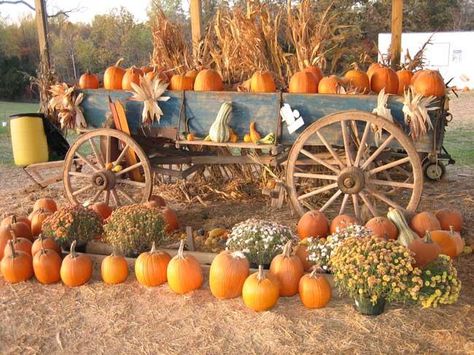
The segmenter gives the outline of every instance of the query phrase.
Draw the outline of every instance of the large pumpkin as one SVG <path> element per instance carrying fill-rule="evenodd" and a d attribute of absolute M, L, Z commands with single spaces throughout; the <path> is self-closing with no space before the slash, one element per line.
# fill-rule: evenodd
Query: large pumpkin
<path fill-rule="evenodd" d="M 237 297 L 241 295 L 243 286 L 244 283 L 249 274 L 249 263 L 244 254 L 240 252 L 232 252 L 225 250 L 216 256 L 212 262 L 209 274 L 209 284 L 211 292 L 217 299 L 228 299 Z"/>
<path fill-rule="evenodd" d="M 76 241 L 74 240 L 71 245 L 70 249 L 70 253 L 64 259 L 61 266 L 60 273 L 61 279 L 65 285 L 70 287 L 74 287 L 82 285 L 86 283 L 91 279 L 92 275 L 93 268 L 92 261 L 90 257 L 84 254 L 79 254 L 75 252 Z"/>
<path fill-rule="evenodd" d="M 8 245 L 6 246 L 10 248 L 9 255 L 4 257 L 1 261 L 0 269 L 3 276 L 6 281 L 10 283 L 16 283 L 28 280 L 33 276 L 33 271 L 32 260 L 31 256 L 26 254 L 22 252 L 15 251 L 12 240 L 10 240 Z"/>
<path fill-rule="evenodd" d="M 350 226 L 353 225 L 359 224 L 358 220 L 355 217 L 347 215 L 338 215 L 331 221 L 329 234 L 333 234 L 337 232 L 341 231 Z"/>
<path fill-rule="evenodd" d="M 137 84 L 135 85 L 140 85 L 140 81 L 142 76 L 143 76 L 143 72 L 138 68 L 134 66 L 133 66 L 126 70 L 126 71 L 122 79 L 122 90 L 132 90 L 132 83 Z"/>
<path fill-rule="evenodd" d="M 112 253 L 112 254 L 103 259 L 101 265 L 101 276 L 104 283 L 112 285 L 122 283 L 127 279 L 128 275 L 128 265 L 126 259 L 122 256 Z"/>
<path fill-rule="evenodd" d="M 300 298 L 305 307 L 312 309 L 325 307 L 329 302 L 332 296 L 331 286 L 325 277 L 321 275 L 317 274 L 317 267 L 311 274 L 307 274 L 301 277 L 299 284 L 299 292 Z"/>
<path fill-rule="evenodd" d="M 33 268 L 35 276 L 40 283 L 45 284 L 49 284 L 58 282 L 61 278 L 60 276 L 61 262 L 61 258 L 58 253 L 51 249 L 43 248 L 35 254 L 33 258 Z"/>
<path fill-rule="evenodd" d="M 318 84 L 316 79 L 314 75 L 308 71 L 301 71 L 295 73 L 291 78 L 289 83 L 289 87 L 288 91 L 291 93 L 318 93 Z"/>
<path fill-rule="evenodd" d="M 418 238 L 413 241 L 408 247 L 414 254 L 415 262 L 416 260 L 415 266 L 422 269 L 428 264 L 433 261 L 438 257 L 442 250 L 438 244 L 434 243 L 429 232 L 427 232 L 425 238 Z"/>
<path fill-rule="evenodd" d="M 410 70 L 404 69 L 402 69 L 396 72 L 398 79 L 399 83 L 398 90 L 398 95 L 404 95 L 405 90 L 410 86 L 413 75 L 413 74 Z"/>
<path fill-rule="evenodd" d="M 33 242 L 31 249 L 31 253 L 33 256 L 42 249 L 50 249 L 56 251 L 60 256 L 61 254 L 61 249 L 54 239 L 50 238 L 51 237 L 46 237 L 40 234 L 38 238 Z"/>
<path fill-rule="evenodd" d="M 122 88 L 122 81 L 125 74 L 125 69 L 121 68 L 120 65 L 124 58 L 120 58 L 115 65 L 109 67 L 105 70 L 104 77 L 104 88 L 108 90 L 121 90 Z"/>
<path fill-rule="evenodd" d="M 185 241 L 181 240 L 177 255 L 172 258 L 167 267 L 167 274 L 168 284 L 171 290 L 179 294 L 184 294 L 200 288 L 203 281 L 202 269 L 197 259 L 193 255 L 184 255 L 184 245 Z"/>
<path fill-rule="evenodd" d="M 292 249 L 292 241 L 289 241 L 284 247 L 282 253 L 274 257 L 270 265 L 270 272 L 279 280 L 279 296 L 292 296 L 298 293 L 298 287 L 300 279 L 304 273 L 304 267 L 300 259 L 297 255 L 291 255 Z"/>
<path fill-rule="evenodd" d="M 251 274 L 253 275 L 248 276 L 244 283 L 242 291 L 242 297 L 245 305 L 255 311 L 264 311 L 270 309 L 277 303 L 279 296 L 279 288 L 278 281 L 273 277 L 269 275 L 266 277 L 263 270 L 263 266 L 260 264 L 258 272 Z"/>
<path fill-rule="evenodd" d="M 52 214 L 53 213 L 49 211 L 41 208 L 32 213 L 31 224 L 31 232 L 34 237 L 38 236 L 42 231 L 42 227 L 44 220 Z"/>
<path fill-rule="evenodd" d="M 441 209 L 435 212 L 435 215 L 439 222 L 442 230 L 451 230 L 451 226 L 455 231 L 460 232 L 462 229 L 464 221 L 463 216 L 460 211 L 455 209 L 445 208 L 446 209 Z"/>
<path fill-rule="evenodd" d="M 359 93 L 365 94 L 369 92 L 370 92 L 370 81 L 368 75 L 364 72 L 356 68 L 351 70 L 350 70 L 345 73 L 344 78 L 348 80 L 349 86 L 354 89 Z"/>
<path fill-rule="evenodd" d="M 429 70 L 425 70 L 419 74 L 413 82 L 413 87 L 416 92 L 424 96 L 431 96 L 440 97 L 445 96 L 446 92 L 444 81 L 442 77 L 438 71 Z"/>
<path fill-rule="evenodd" d="M 193 90 L 194 85 L 194 81 L 191 77 L 187 77 L 183 75 L 176 74 L 171 77 L 169 88 L 171 90 L 181 91 L 186 90 Z"/>
<path fill-rule="evenodd" d="M 259 93 L 261 92 L 265 93 L 266 92 L 276 92 L 276 86 L 272 74 L 268 71 L 257 71 L 252 75 L 250 83 L 250 91 Z"/>
<path fill-rule="evenodd" d="M 28 239 L 32 241 L 33 240 L 33 236 L 32 235 L 31 230 L 27 223 L 18 221 L 15 215 L 8 217 L 10 218 L 10 222 L 9 223 L 5 223 L 5 226 L 13 231 L 16 237 L 20 237 Z"/>
<path fill-rule="evenodd" d="M 399 85 L 398 81 L 398 77 L 395 71 L 390 68 L 386 67 L 382 67 L 375 70 L 370 78 L 371 90 L 378 94 L 385 87 L 385 94 L 397 94 Z"/>
<path fill-rule="evenodd" d="M 425 211 L 417 214 L 411 219 L 410 224 L 411 229 L 415 231 L 420 237 L 424 237 L 427 231 L 441 230 L 441 226 L 438 220 L 434 214 L 430 212 Z"/>
<path fill-rule="evenodd" d="M 54 199 L 48 198 L 41 198 L 36 201 L 33 207 L 34 212 L 35 210 L 42 209 L 47 210 L 53 213 L 57 211 L 57 205 Z"/>
<path fill-rule="evenodd" d="M 194 84 L 194 91 L 222 91 L 224 88 L 222 79 L 219 73 L 214 70 L 210 69 L 202 69 L 198 74 L 195 79 Z"/>
<path fill-rule="evenodd" d="M 366 72 L 369 79 L 370 80 L 374 72 L 378 69 L 383 67 L 384 66 L 380 63 L 375 62 L 377 63 L 372 63 L 368 68 L 367 72 Z"/>
<path fill-rule="evenodd" d="M 139 255 L 135 262 L 135 274 L 139 283 L 145 286 L 152 287 L 160 285 L 167 281 L 167 267 L 171 258 L 169 254 L 162 251 L 156 250 L 154 241 L 151 249 L 149 252 L 145 252 Z"/>
<path fill-rule="evenodd" d="M 312 73 L 316 80 L 316 85 L 318 85 L 320 81 L 323 77 L 324 76 L 321 69 L 318 66 L 314 65 L 309 65 L 303 70 Z"/>
<path fill-rule="evenodd" d="M 323 213 L 316 210 L 312 210 L 305 213 L 300 219 L 297 225 L 297 232 L 300 238 L 303 239 L 310 237 L 327 237 L 329 230 L 329 222 L 327 218 Z"/>
<path fill-rule="evenodd" d="M 425 72 L 429 71 L 424 69 L 423 70 L 419 70 L 414 73 L 411 79 L 410 85 L 411 84 L 412 86 L 414 82 L 418 77 L 418 76 Z"/>
<path fill-rule="evenodd" d="M 99 82 L 98 77 L 94 74 L 93 74 L 88 70 L 86 73 L 82 74 L 79 80 L 79 87 L 82 89 L 98 89 L 99 87 Z"/>
<path fill-rule="evenodd" d="M 396 240 L 398 236 L 398 230 L 394 223 L 389 220 L 388 218 L 384 217 L 374 217 L 368 221 L 365 226 L 367 228 L 372 231 L 372 235 L 380 238 Z"/>
<path fill-rule="evenodd" d="M 323 77 L 320 81 L 318 85 L 318 93 L 321 94 L 338 94 L 340 89 L 341 83 L 338 77 L 334 75 L 330 75 L 332 76 Z"/>

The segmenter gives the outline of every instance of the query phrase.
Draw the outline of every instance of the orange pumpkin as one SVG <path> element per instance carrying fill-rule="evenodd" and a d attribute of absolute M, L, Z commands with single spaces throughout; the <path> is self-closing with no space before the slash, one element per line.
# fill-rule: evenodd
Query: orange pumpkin
<path fill-rule="evenodd" d="M 250 91 L 259 93 L 261 92 L 265 93 L 266 92 L 276 92 L 276 86 L 272 74 L 268 71 L 257 71 L 252 75 L 250 83 Z"/>
<path fill-rule="evenodd" d="M 339 79 L 336 75 L 332 75 L 327 77 L 323 77 L 320 81 L 318 87 L 318 93 L 323 94 L 338 94 L 340 89 L 341 84 Z"/>
<path fill-rule="evenodd" d="M 398 238 L 398 230 L 394 223 L 389 220 L 388 218 L 384 217 L 374 217 L 366 223 L 365 227 L 372 231 L 372 235 L 381 238 L 394 240 Z"/>
<path fill-rule="evenodd" d="M 430 96 L 441 97 L 445 96 L 446 92 L 446 88 L 442 77 L 438 71 L 426 70 L 419 74 L 413 82 L 413 87 L 416 92 L 424 96 Z"/>
<path fill-rule="evenodd" d="M 103 259 L 101 265 L 101 276 L 104 283 L 112 285 L 122 283 L 127 279 L 128 275 L 128 265 L 126 259 L 122 256 L 112 253 L 112 254 Z"/>
<path fill-rule="evenodd" d="M 410 86 L 413 75 L 413 74 L 410 70 L 404 69 L 402 69 L 396 72 L 399 82 L 398 92 L 398 95 L 404 95 L 405 90 Z"/>
<path fill-rule="evenodd" d="M 351 70 L 350 70 L 345 73 L 344 78 L 348 80 L 348 83 L 350 87 L 355 89 L 358 93 L 366 94 L 366 93 L 370 92 L 370 81 L 368 75 L 364 72 L 356 68 Z"/>
<path fill-rule="evenodd" d="M 436 217 L 433 213 L 429 212 L 422 212 L 417 214 L 411 219 L 410 224 L 410 228 L 416 232 L 422 238 L 426 233 L 428 231 L 440 230 L 441 228 L 440 224 Z"/>
<path fill-rule="evenodd" d="M 38 200 L 37 200 L 34 205 L 33 208 L 34 211 L 40 209 L 48 210 L 49 211 L 53 213 L 57 211 L 57 205 L 55 201 L 53 199 L 49 198 L 42 198 Z"/>
<path fill-rule="evenodd" d="M 377 63 L 372 63 L 368 68 L 367 72 L 366 72 L 369 79 L 370 80 L 374 72 L 378 69 L 383 67 L 384 66 L 380 63 L 375 62 Z"/>
<path fill-rule="evenodd" d="M 52 212 L 41 208 L 33 212 L 31 222 L 31 232 L 34 237 L 38 236 L 42 231 L 42 226 L 45 219 L 51 215 L 52 215 Z"/>
<path fill-rule="evenodd" d="M 165 207 L 166 207 L 166 202 L 163 197 L 162 197 L 158 195 L 152 195 L 149 199 L 149 201 L 145 203 L 147 206 L 156 208 Z"/>
<path fill-rule="evenodd" d="M 311 72 L 307 71 L 301 71 L 295 73 L 291 78 L 289 83 L 289 87 L 288 91 L 291 93 L 318 93 L 318 84 L 315 77 Z"/>
<path fill-rule="evenodd" d="M 297 225 L 297 233 L 301 240 L 309 237 L 327 237 L 329 230 L 329 222 L 326 216 L 321 212 L 314 210 L 305 213 L 300 219 Z"/>
<path fill-rule="evenodd" d="M 451 226 L 455 231 L 460 232 L 462 229 L 464 221 L 463 216 L 459 210 L 446 208 L 445 209 L 441 209 L 435 212 L 435 215 L 439 222 L 442 230 L 451 230 Z"/>
<path fill-rule="evenodd" d="M 395 71 L 390 68 L 386 67 L 382 67 L 375 70 L 372 75 L 370 80 L 371 86 L 371 90 L 378 94 L 385 87 L 385 94 L 398 94 L 398 77 Z"/>
<path fill-rule="evenodd" d="M 92 261 L 90 257 L 84 254 L 80 254 L 75 252 L 76 241 L 74 240 L 71 245 L 70 249 L 70 253 L 64 259 L 61 266 L 60 271 L 61 280 L 62 280 L 64 284 L 70 287 L 74 287 L 82 285 L 86 283 L 91 279 L 92 275 L 93 268 Z"/>
<path fill-rule="evenodd" d="M 180 75 L 176 74 L 171 77 L 169 88 L 171 90 L 183 91 L 184 90 L 193 90 L 194 85 L 194 81 L 191 77 L 187 77 L 184 75 Z"/>
<path fill-rule="evenodd" d="M 93 74 L 88 70 L 86 73 L 82 74 L 79 80 L 79 87 L 82 89 L 98 89 L 99 87 L 99 81 L 98 77 L 94 74 Z"/>
<path fill-rule="evenodd" d="M 240 252 L 232 252 L 225 250 L 216 256 L 212 262 L 209 273 L 209 284 L 211 292 L 217 299 L 229 299 L 241 296 L 243 285 L 249 274 L 249 263 L 244 254 Z"/>
<path fill-rule="evenodd" d="M 168 76 L 164 71 L 159 69 L 156 66 L 153 70 L 153 71 L 146 73 L 145 75 L 148 79 L 152 80 L 156 77 L 157 77 L 163 82 L 167 82 L 169 81 L 169 77 Z"/>
<path fill-rule="evenodd" d="M 297 247 L 295 253 L 300 259 L 303 265 L 305 271 L 306 271 L 310 270 L 313 265 L 312 265 L 308 259 L 309 254 L 307 248 L 307 242 L 305 238 L 304 240 L 300 241 L 300 242 Z"/>
<path fill-rule="evenodd" d="M 426 232 L 425 238 L 418 238 L 411 242 L 408 247 L 414 254 L 415 261 L 416 261 L 414 266 L 421 268 L 423 268 L 428 264 L 437 258 L 441 252 L 441 248 L 438 244 L 434 243 L 431 237 L 430 232 Z"/>
<path fill-rule="evenodd" d="M 139 283 L 145 286 L 152 287 L 160 285 L 167 281 L 167 267 L 171 258 L 169 254 L 162 251 L 156 250 L 154 241 L 150 252 L 145 252 L 139 255 L 135 262 L 135 274 Z"/>
<path fill-rule="evenodd" d="M 35 276 L 40 283 L 45 284 L 50 284 L 58 282 L 61 278 L 60 276 L 61 262 L 61 258 L 54 250 L 43 248 L 35 254 L 33 258 L 33 268 Z"/>
<path fill-rule="evenodd" d="M 10 230 L 12 243 L 15 250 L 15 251 L 19 251 L 23 252 L 31 257 L 32 255 L 32 242 L 28 239 L 20 237 L 16 237 L 15 232 L 11 231 Z M 5 247 L 3 255 L 5 257 L 10 256 L 11 250 L 8 243 L 7 245 Z M 7 242 L 9 243 L 10 241 Z"/>
<path fill-rule="evenodd" d="M 222 79 L 219 73 L 214 70 L 210 69 L 204 69 L 199 72 L 196 77 L 194 83 L 194 91 L 222 91 L 224 88 Z"/>
<path fill-rule="evenodd" d="M 242 291 L 242 297 L 245 305 L 251 309 L 258 312 L 267 310 L 273 307 L 277 303 L 279 296 L 279 288 L 278 281 L 273 276 L 269 275 L 265 276 L 262 265 L 260 265 L 258 272 L 252 274 L 245 280 Z"/>
<path fill-rule="evenodd" d="M 53 250 L 59 255 L 61 255 L 61 249 L 54 239 L 50 238 L 51 237 L 46 237 L 40 234 L 38 238 L 33 242 L 31 249 L 31 253 L 33 256 L 43 248 L 45 249 L 49 249 Z"/>
<path fill-rule="evenodd" d="M 140 80 L 143 75 L 143 72 L 138 68 L 134 66 L 133 66 L 126 70 L 126 71 L 122 79 L 122 90 L 132 90 L 132 83 L 137 84 L 135 85 L 140 85 Z"/>
<path fill-rule="evenodd" d="M 354 217 L 347 215 L 337 215 L 332 221 L 330 225 L 330 234 L 333 234 L 348 227 L 352 225 L 359 224 L 358 220 Z"/>
<path fill-rule="evenodd" d="M 3 257 L 4 251 L 8 243 L 8 241 L 12 239 L 11 230 L 9 227 L 4 226 L 0 226 L 0 261 L 1 261 Z"/>
<path fill-rule="evenodd" d="M 193 79 L 193 83 L 194 82 L 199 72 L 198 70 L 193 69 L 188 71 L 185 74 L 186 77 L 189 77 Z"/>
<path fill-rule="evenodd" d="M 1 261 L 0 269 L 3 276 L 6 281 L 10 283 L 16 283 L 28 280 L 33 276 L 33 271 L 32 260 L 31 256 L 24 253 L 16 251 L 13 245 L 13 241 L 10 239 L 8 246 L 10 250 L 9 255 L 4 257 Z"/>
<path fill-rule="evenodd" d="M 115 65 L 109 67 L 105 70 L 104 75 L 104 88 L 108 90 L 122 90 L 122 81 L 125 74 L 125 69 L 121 68 L 120 65 L 124 58 L 120 58 Z"/>
<path fill-rule="evenodd" d="M 288 241 L 284 247 L 282 253 L 274 257 L 270 265 L 270 272 L 279 280 L 279 296 L 294 296 L 298 291 L 299 282 L 304 273 L 304 267 L 299 257 L 295 255 L 291 255 L 292 247 L 292 241 Z"/>
<path fill-rule="evenodd" d="M 166 224 L 165 231 L 168 233 L 172 232 L 178 229 L 179 228 L 179 224 L 176 213 L 175 211 L 168 207 L 166 207 L 161 210 L 163 218 Z"/>
<path fill-rule="evenodd" d="M 185 240 L 181 240 L 177 255 L 172 258 L 167 267 L 167 274 L 168 284 L 171 290 L 179 294 L 184 294 L 200 288 L 203 281 L 203 276 L 201 267 L 197 259 L 191 255 L 186 255 L 183 253 Z"/>
<path fill-rule="evenodd" d="M 309 65 L 311 66 L 307 66 L 304 70 L 305 71 L 312 73 L 316 80 L 316 85 L 318 85 L 320 81 L 323 77 L 324 76 L 321 69 L 318 66 L 314 65 Z"/>
<path fill-rule="evenodd" d="M 459 233 L 458 233 L 453 230 L 449 231 L 441 230 L 435 230 L 430 233 L 433 241 L 438 244 L 441 249 L 441 253 L 449 256 L 453 258 L 457 257 L 462 251 L 464 246 L 464 242 Z"/>
<path fill-rule="evenodd" d="M 311 309 L 323 308 L 328 304 L 332 297 L 332 292 L 330 284 L 327 280 L 323 275 L 317 274 L 317 268 L 315 268 L 312 273 L 302 276 L 299 282 L 299 292 L 300 298 L 304 306 Z"/>
<path fill-rule="evenodd" d="M 103 222 L 110 216 L 112 212 L 112 208 L 110 206 L 103 202 L 98 202 L 89 206 L 88 208 L 92 210 L 98 214 Z"/>
<path fill-rule="evenodd" d="M 28 225 L 28 226 L 31 230 L 31 222 L 29 218 L 30 217 L 23 216 L 9 215 L 2 220 L 0 224 L 1 227 L 8 227 L 12 222 L 12 217 L 15 216 L 17 222 L 22 222 Z"/>
<path fill-rule="evenodd" d="M 411 80 L 410 84 L 413 85 L 414 81 L 418 78 L 419 75 L 429 70 L 419 70 L 415 72 L 412 77 Z"/>
<path fill-rule="evenodd" d="M 15 215 L 9 217 L 11 221 L 7 224 L 5 224 L 5 228 L 6 227 L 14 232 L 15 236 L 19 237 L 26 238 L 32 241 L 33 240 L 33 236 L 32 235 L 31 230 L 27 223 L 18 221 Z"/>

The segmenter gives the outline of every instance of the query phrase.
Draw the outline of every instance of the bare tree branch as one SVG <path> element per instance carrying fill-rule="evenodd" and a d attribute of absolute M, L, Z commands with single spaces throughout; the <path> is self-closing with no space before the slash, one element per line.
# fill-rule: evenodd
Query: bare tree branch
<path fill-rule="evenodd" d="M 35 7 L 24 0 L 0 0 L 0 5 L 5 4 L 14 4 L 12 5 L 21 4 L 26 6 L 31 10 L 35 11 Z M 50 15 L 48 13 L 47 17 L 50 18 L 59 17 L 57 16 L 63 15 L 68 18 L 70 13 L 80 10 L 78 9 L 80 8 L 72 8 L 74 9 L 64 10 L 60 10 L 55 13 Z"/>
<path fill-rule="evenodd" d="M 21 0 L 2 0 L 1 2 L 0 0 L 0 5 L 5 4 L 22 4 L 26 6 L 32 10 L 35 11 L 35 8 L 31 5 L 25 1 Z"/>

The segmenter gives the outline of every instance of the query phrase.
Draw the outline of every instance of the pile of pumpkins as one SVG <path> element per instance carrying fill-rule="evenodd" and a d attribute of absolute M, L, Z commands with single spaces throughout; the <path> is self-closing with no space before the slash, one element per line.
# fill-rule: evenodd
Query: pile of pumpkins
<path fill-rule="evenodd" d="M 432 70 L 420 70 L 414 73 L 407 69 L 402 69 L 396 72 L 392 69 L 379 63 L 372 63 L 366 72 L 362 70 L 356 65 L 341 77 L 334 75 L 325 76 L 320 68 L 315 65 L 309 65 L 305 69 L 293 74 L 288 83 L 288 93 L 323 94 L 341 94 L 347 91 L 361 94 L 378 93 L 384 88 L 386 94 L 403 95 L 404 91 L 411 85 L 416 92 L 424 96 L 430 96 L 441 97 L 445 95 L 445 83 L 439 72 Z M 224 90 L 223 80 L 218 72 L 212 69 L 191 70 L 183 74 L 172 74 L 156 67 L 146 66 L 140 68 L 133 66 L 125 70 L 120 65 L 122 58 L 116 64 L 109 67 L 105 70 L 103 83 L 106 90 L 132 90 L 131 82 L 139 85 L 141 77 L 145 76 L 151 79 L 158 77 L 162 80 L 169 82 L 169 90 L 220 91 Z M 272 73 L 268 71 L 257 71 L 242 85 L 251 92 L 262 93 L 276 92 L 277 88 Z M 87 72 L 80 77 L 79 87 L 83 89 L 99 89 L 99 81 L 97 75 Z"/>

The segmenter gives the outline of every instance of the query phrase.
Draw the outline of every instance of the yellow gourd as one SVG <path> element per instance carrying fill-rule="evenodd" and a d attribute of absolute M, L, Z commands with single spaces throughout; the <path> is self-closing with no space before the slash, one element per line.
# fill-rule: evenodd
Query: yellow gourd
<path fill-rule="evenodd" d="M 250 136 L 251 142 L 255 143 L 254 144 L 258 143 L 261 138 L 261 136 L 258 131 L 257 131 L 255 127 L 256 123 L 255 122 L 251 122 L 250 125 Z"/>
<path fill-rule="evenodd" d="M 244 137 L 244 142 L 246 143 L 250 143 L 252 141 L 250 135 L 251 134 L 245 134 Z"/>

